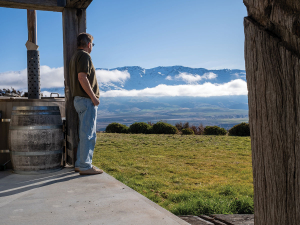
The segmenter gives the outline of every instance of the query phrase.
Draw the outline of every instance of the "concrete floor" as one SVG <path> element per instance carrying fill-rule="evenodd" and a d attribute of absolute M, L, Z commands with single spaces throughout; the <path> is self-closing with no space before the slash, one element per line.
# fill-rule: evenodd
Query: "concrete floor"
<path fill-rule="evenodd" d="M 72 168 L 65 168 L 62 170 L 54 173 L 39 175 L 21 175 L 15 174 L 10 171 L 0 171 L 0 224 L 10 225 L 14 224 L 31 225 L 51 225 L 85 224 L 126 225 L 137 225 L 141 224 L 146 225 L 150 224 L 157 225 L 186 225 L 187 223 L 115 179 L 107 174 L 88 176 L 82 176 L 74 172 Z"/>

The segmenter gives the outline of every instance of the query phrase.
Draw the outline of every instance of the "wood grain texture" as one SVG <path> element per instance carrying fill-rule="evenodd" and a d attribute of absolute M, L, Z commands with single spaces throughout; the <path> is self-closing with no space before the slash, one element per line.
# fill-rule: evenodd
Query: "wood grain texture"
<path fill-rule="evenodd" d="M 14 8 L 27 9 L 38 10 L 53 11 L 62 12 L 64 8 L 66 5 L 66 0 L 0 0 L 0 7 Z"/>
<path fill-rule="evenodd" d="M 67 0 L 66 3 L 66 7 L 71 8 L 85 9 L 89 6 L 92 1 L 93 0 Z"/>
<path fill-rule="evenodd" d="M 63 12 L 63 31 L 64 53 L 64 69 L 65 87 L 66 109 L 67 138 L 67 143 L 69 143 L 66 147 L 70 150 L 66 152 L 70 156 L 66 158 L 68 159 L 72 158 L 72 162 L 68 161 L 69 164 L 74 165 L 75 163 L 75 149 L 77 149 L 78 141 L 78 116 L 75 110 L 73 102 L 73 98 L 70 90 L 69 69 L 69 63 L 72 56 L 77 50 L 77 37 L 80 32 L 86 32 L 86 9 L 80 9 L 66 8 Z M 72 152 L 72 154 L 68 153 Z"/>
<path fill-rule="evenodd" d="M 27 10 L 27 19 L 28 35 L 28 41 L 33 42 L 31 43 L 37 44 L 37 23 L 36 10 Z"/>
<path fill-rule="evenodd" d="M 39 10 L 52 11 L 63 12 L 63 11 L 66 6 L 68 8 L 85 9 L 89 6 L 92 1 L 93 0 L 0 0 L 0 7 L 15 8 L 26 9 Z"/>
<path fill-rule="evenodd" d="M 249 104 L 249 118 L 251 133 L 252 156 L 253 160 L 254 195 L 255 225 L 272 225 L 276 224 L 287 225 L 294 225 L 299 224 L 300 218 L 299 210 L 300 204 L 300 148 L 300 132 L 299 128 L 300 122 L 300 104 L 299 100 L 300 86 L 300 60 L 298 55 L 294 51 L 290 51 L 282 40 L 264 29 L 264 27 L 249 18 L 245 18 L 244 22 L 245 30 L 245 55 Z"/>
<path fill-rule="evenodd" d="M 248 17 L 250 17 L 258 23 L 267 30 L 278 37 L 289 50 L 299 54 L 300 50 L 300 1 L 296 1 L 270 0 L 244 0 L 244 4 L 246 5 L 248 13 Z"/>

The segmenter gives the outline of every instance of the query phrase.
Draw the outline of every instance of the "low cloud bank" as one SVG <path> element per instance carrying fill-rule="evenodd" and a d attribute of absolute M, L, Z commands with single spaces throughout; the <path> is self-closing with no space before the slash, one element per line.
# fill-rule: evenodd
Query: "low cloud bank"
<path fill-rule="evenodd" d="M 207 82 L 203 84 L 191 85 L 177 85 L 171 86 L 162 84 L 157 86 L 153 88 L 148 88 L 141 90 L 112 90 L 104 92 L 101 92 L 101 96 L 106 97 L 112 97 L 133 96 L 131 97 L 138 96 L 182 96 L 205 97 L 219 96 L 238 95 L 247 95 L 248 93 L 247 89 L 247 85 L 245 81 L 240 79 L 236 79 L 224 84 L 214 84 Z"/>
<path fill-rule="evenodd" d="M 180 79 L 186 82 L 186 85 L 166 85 L 162 84 L 152 88 L 146 88 L 142 90 L 112 90 L 100 93 L 102 97 L 142 96 L 185 96 L 204 97 L 217 96 L 240 95 L 246 95 L 248 94 L 246 81 L 240 79 L 236 79 L 224 84 L 214 84 L 210 82 L 199 84 L 196 82 L 203 80 L 210 80 L 216 78 L 216 74 L 210 72 L 203 75 L 194 75 L 186 73 L 181 73 L 173 78 L 169 76 L 165 78 L 170 80 L 175 79 Z M 27 69 L 19 71 L 12 71 L 0 73 L 0 89 L 13 87 L 14 88 L 22 91 L 27 90 Z M 60 88 L 64 87 L 64 71 L 63 67 L 57 68 L 51 68 L 48 66 L 41 66 L 41 88 Z M 107 85 L 112 82 L 124 83 L 128 79 L 130 79 L 130 75 L 128 71 L 108 70 L 96 70 L 96 75 L 100 86 Z M 240 77 L 245 74 L 239 74 Z M 44 94 L 49 95 L 46 91 Z"/>
<path fill-rule="evenodd" d="M 51 68 L 48 66 L 41 66 L 40 69 L 40 78 L 41 88 L 53 88 L 64 87 L 64 71 L 63 67 L 57 68 Z M 0 73 L 1 85 L 0 89 L 1 88 L 8 88 L 12 87 L 19 90 L 27 89 L 27 69 L 23 69 L 25 70 L 17 71 L 12 71 Z"/>
<path fill-rule="evenodd" d="M 41 88 L 57 88 L 64 87 L 64 67 L 55 68 L 51 68 L 45 65 L 40 67 Z M 27 69 L 19 71 L 11 71 L 0 73 L 1 84 L 1 88 L 8 88 L 12 87 L 19 90 L 27 89 Z M 121 71 L 115 70 L 111 71 L 105 70 L 96 70 L 97 81 L 101 84 L 106 84 L 112 82 L 123 83 L 130 78 L 130 74 L 126 71 Z"/>
<path fill-rule="evenodd" d="M 112 82 L 123 83 L 128 79 L 130 78 L 130 75 L 128 71 L 124 71 L 114 70 L 111 71 L 107 70 L 96 70 L 96 73 L 97 79 L 100 84 L 103 83 L 108 83 Z"/>

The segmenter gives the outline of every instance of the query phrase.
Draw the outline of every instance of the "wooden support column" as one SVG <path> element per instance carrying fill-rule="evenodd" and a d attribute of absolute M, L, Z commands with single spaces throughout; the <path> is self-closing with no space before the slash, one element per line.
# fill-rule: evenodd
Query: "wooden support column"
<path fill-rule="evenodd" d="M 70 91 L 69 68 L 69 63 L 72 56 L 77 50 L 77 38 L 78 34 L 82 32 L 86 32 L 86 9 L 65 8 L 62 14 L 63 20 L 63 26 L 64 62 L 64 75 L 65 89 L 66 111 L 67 135 L 67 155 L 66 160 L 68 164 L 73 165 L 75 164 L 75 160 L 77 147 L 78 143 L 78 116 L 73 104 L 73 99 Z"/>
<path fill-rule="evenodd" d="M 27 18 L 28 34 L 28 41 L 33 43 L 36 44 L 37 44 L 37 23 L 36 10 L 27 10 Z"/>
<path fill-rule="evenodd" d="M 40 89 L 40 72 L 39 53 L 37 43 L 37 21 L 36 10 L 27 10 L 27 14 L 28 36 L 28 40 L 26 44 L 27 50 L 27 66 L 28 94 L 28 98 L 31 99 L 39 99 L 41 98 Z"/>
<path fill-rule="evenodd" d="M 249 105 L 249 116 L 251 139 L 254 186 L 254 209 L 255 225 L 298 225 L 300 220 L 300 94 L 300 36 L 297 29 L 292 28 L 299 25 L 299 19 L 296 8 L 280 1 L 254 0 L 243 0 L 247 7 L 249 16 L 244 20 L 245 34 L 245 56 Z"/>

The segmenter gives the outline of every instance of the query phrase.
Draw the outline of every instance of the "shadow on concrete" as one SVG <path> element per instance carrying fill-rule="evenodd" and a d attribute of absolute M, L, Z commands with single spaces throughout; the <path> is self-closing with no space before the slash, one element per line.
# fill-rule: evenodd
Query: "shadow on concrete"
<path fill-rule="evenodd" d="M 80 178 L 79 174 L 74 172 L 74 170 L 70 168 L 65 168 L 60 171 L 54 173 L 35 175 L 25 175 L 15 174 L 11 171 L 0 172 L 0 197 L 3 197 L 17 194 L 28 191 L 34 189 L 50 185 Z"/>
<path fill-rule="evenodd" d="M 7 176 L 11 175 L 11 170 L 9 174 L 7 171 L 0 171 L 0 182 L 1 180 L 2 179 Z M 1 188 L 0 187 L 0 189 L 1 189 Z"/>

